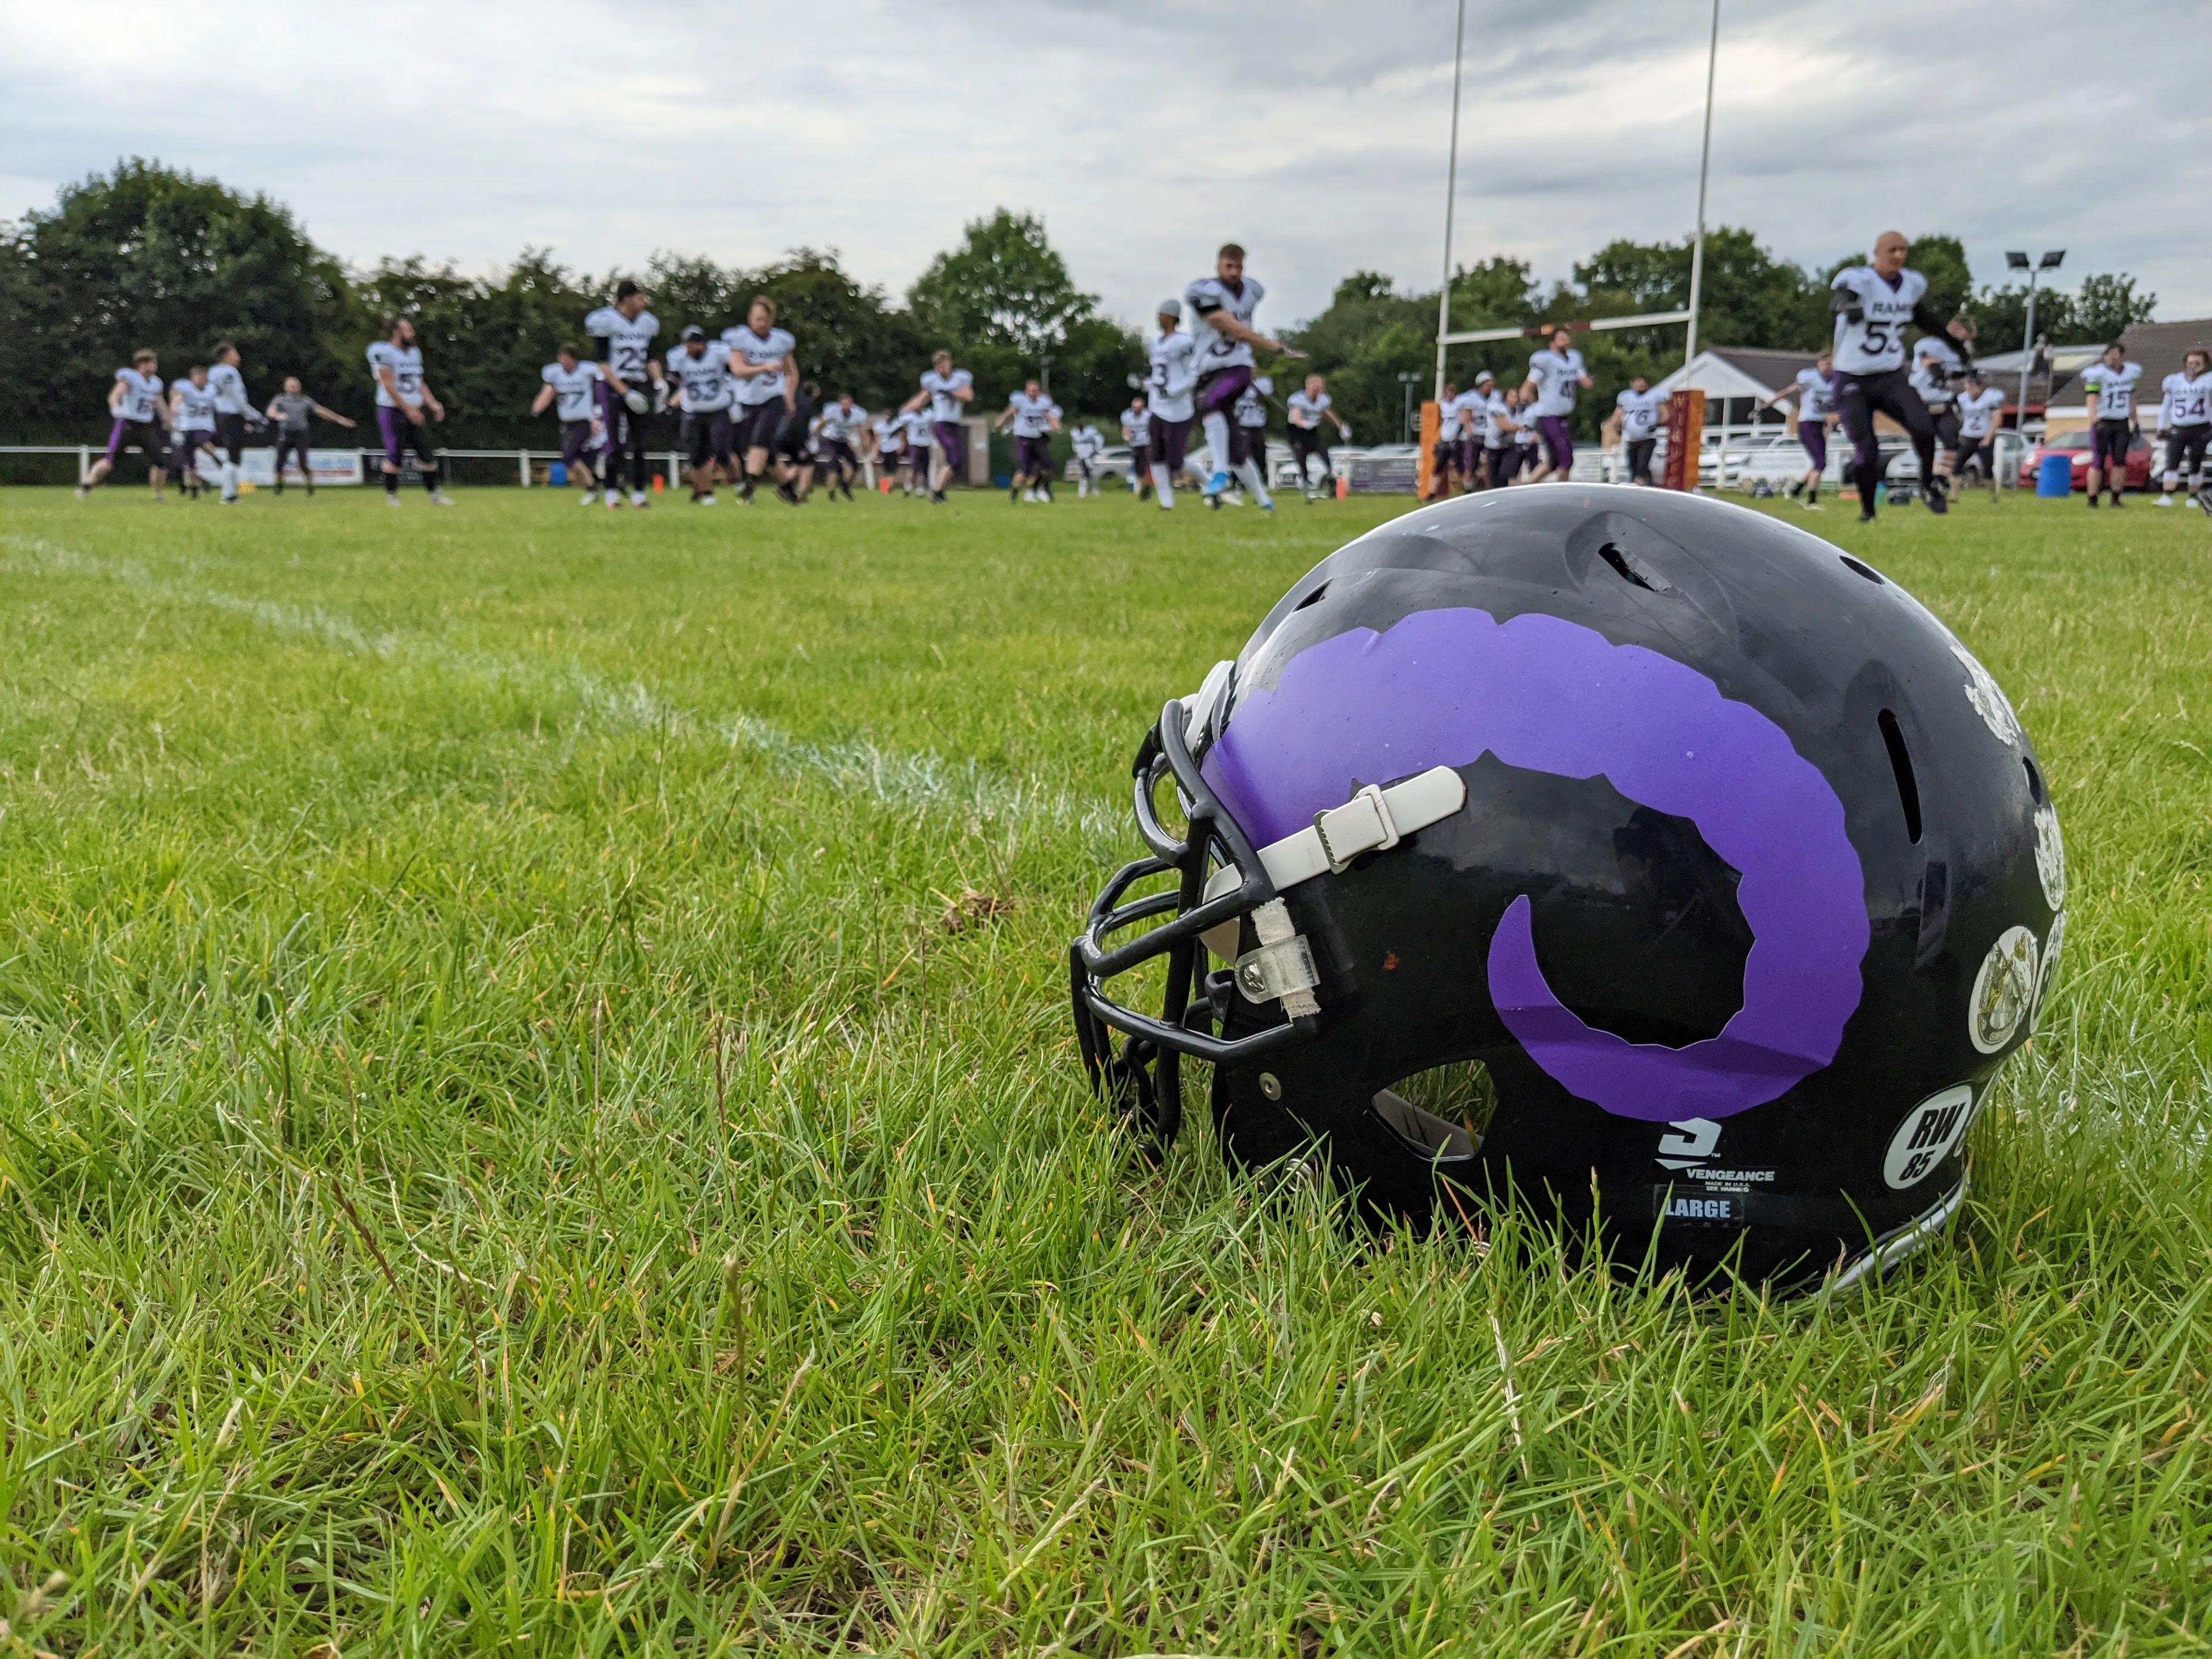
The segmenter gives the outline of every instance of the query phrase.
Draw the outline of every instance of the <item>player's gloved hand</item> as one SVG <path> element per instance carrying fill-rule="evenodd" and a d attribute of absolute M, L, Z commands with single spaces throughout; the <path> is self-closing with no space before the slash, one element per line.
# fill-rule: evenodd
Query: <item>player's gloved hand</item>
<path fill-rule="evenodd" d="M 1340 436 L 1342 441 L 1347 442 L 1351 441 L 1353 436 L 1352 429 L 1346 426 L 1340 428 Z"/>
<path fill-rule="evenodd" d="M 634 388 L 626 392 L 623 396 L 625 404 L 634 414 L 642 415 L 647 413 L 649 405 L 648 400 L 643 392 Z"/>

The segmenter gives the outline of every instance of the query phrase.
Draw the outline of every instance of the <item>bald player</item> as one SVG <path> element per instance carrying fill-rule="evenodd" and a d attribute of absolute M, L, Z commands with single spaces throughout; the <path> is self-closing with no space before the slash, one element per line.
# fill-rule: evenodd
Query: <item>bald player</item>
<path fill-rule="evenodd" d="M 1945 335 L 1948 322 L 1926 304 L 1927 279 L 1908 267 L 1909 243 L 1894 229 L 1877 238 L 1869 264 L 1839 270 L 1832 282 L 1832 304 L 1835 317 L 1832 357 L 1837 376 L 1837 409 L 1854 450 L 1852 474 L 1859 493 L 1861 522 L 1875 519 L 1875 495 L 1887 471 L 1874 424 L 1875 414 L 1887 414 L 1906 429 L 1918 460 L 1929 508 L 1938 515 L 1948 512 L 1948 480 L 1937 471 L 1935 422 L 1923 399 L 1909 383 L 1905 334 L 1908 325 L 1917 325 L 1930 335 Z M 1952 349 L 1965 368 L 1972 368 L 1969 346 L 1954 336 Z"/>

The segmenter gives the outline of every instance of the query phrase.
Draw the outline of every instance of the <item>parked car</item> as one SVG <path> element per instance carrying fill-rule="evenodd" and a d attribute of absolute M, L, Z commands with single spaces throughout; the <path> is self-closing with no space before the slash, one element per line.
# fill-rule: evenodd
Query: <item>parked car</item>
<path fill-rule="evenodd" d="M 2087 471 L 2093 456 L 2091 431 L 2083 428 L 2045 441 L 2033 451 L 2027 462 L 2027 477 L 2032 481 L 2039 475 L 2041 461 L 2046 453 L 2065 453 L 2071 461 L 2070 489 L 2086 491 Z M 2125 459 L 2124 486 L 2129 490 L 2145 490 L 2149 487 L 2153 459 L 2153 443 L 2148 436 L 2139 432 L 2132 436 Z"/>
<path fill-rule="evenodd" d="M 1129 446 L 1123 444 L 1107 445 L 1091 462 L 1093 478 L 1101 481 L 1109 477 L 1117 478 L 1126 485 L 1129 485 L 1133 465 L 1133 452 Z M 1069 482 L 1076 481 L 1079 475 L 1076 462 L 1071 458 L 1064 471 L 1064 478 Z"/>

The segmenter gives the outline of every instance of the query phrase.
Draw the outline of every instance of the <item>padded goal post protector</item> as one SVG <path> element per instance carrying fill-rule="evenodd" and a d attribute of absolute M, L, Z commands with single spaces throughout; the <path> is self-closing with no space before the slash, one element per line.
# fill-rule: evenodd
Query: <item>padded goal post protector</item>
<path fill-rule="evenodd" d="M 1430 499 L 1434 479 L 1433 459 L 1441 428 L 1440 406 L 1435 399 L 1425 400 L 1420 407 L 1419 451 L 1417 460 L 1416 499 L 1425 501 Z"/>
<path fill-rule="evenodd" d="M 1694 492 L 1698 488 L 1700 453 L 1705 420 L 1705 394 L 1702 390 L 1688 389 L 1673 392 L 1668 400 L 1666 422 L 1668 449 L 1662 480 L 1662 486 L 1669 489 Z"/>

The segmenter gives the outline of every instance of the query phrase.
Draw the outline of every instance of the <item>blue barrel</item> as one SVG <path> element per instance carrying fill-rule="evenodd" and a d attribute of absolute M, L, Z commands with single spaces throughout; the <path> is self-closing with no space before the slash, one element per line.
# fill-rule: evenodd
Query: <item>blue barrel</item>
<path fill-rule="evenodd" d="M 549 486 L 556 488 L 565 488 L 568 480 L 565 463 L 556 461 L 550 464 L 548 471 Z"/>
<path fill-rule="evenodd" d="M 2072 457 L 2068 452 L 2045 453 L 2039 462 L 2037 477 L 2036 493 L 2039 497 L 2069 497 L 2071 493 Z"/>

